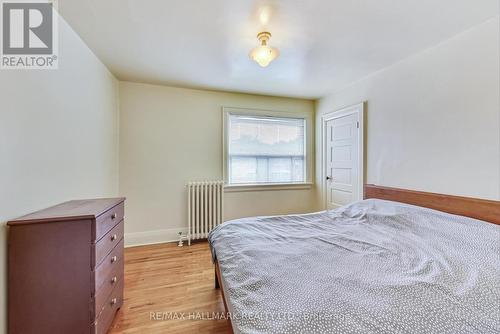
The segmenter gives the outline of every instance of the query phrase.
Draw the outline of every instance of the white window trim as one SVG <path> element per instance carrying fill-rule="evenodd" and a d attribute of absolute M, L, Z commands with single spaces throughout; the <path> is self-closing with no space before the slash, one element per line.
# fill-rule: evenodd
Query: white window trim
<path fill-rule="evenodd" d="M 286 190 L 310 189 L 313 185 L 313 145 L 314 141 L 313 124 L 312 114 L 307 112 L 290 112 L 270 110 L 242 108 L 234 107 L 222 107 L 223 121 L 223 133 L 222 140 L 223 148 L 222 152 L 223 178 L 226 184 L 225 191 L 229 192 L 246 191 Z M 229 115 L 243 115 L 256 116 L 279 117 L 301 118 L 305 119 L 305 165 L 306 169 L 305 182 L 282 183 L 234 184 L 228 184 L 228 141 L 229 137 L 227 131 L 227 127 L 229 123 Z"/>

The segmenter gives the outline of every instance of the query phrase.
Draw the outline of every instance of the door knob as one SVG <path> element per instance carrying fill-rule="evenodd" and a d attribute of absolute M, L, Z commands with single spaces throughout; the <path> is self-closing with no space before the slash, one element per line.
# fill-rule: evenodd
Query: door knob
<path fill-rule="evenodd" d="M 332 180 L 334 179 L 330 176 L 326 176 L 326 180 Z"/>

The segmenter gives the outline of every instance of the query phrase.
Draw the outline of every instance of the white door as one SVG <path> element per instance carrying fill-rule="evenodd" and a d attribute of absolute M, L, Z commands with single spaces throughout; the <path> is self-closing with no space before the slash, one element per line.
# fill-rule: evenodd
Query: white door
<path fill-rule="evenodd" d="M 362 166 L 362 144 L 361 121 L 363 109 L 362 105 L 358 105 L 332 114 L 324 120 L 324 128 L 325 158 L 324 163 L 325 179 L 326 203 L 327 209 L 333 209 L 350 203 L 362 199 L 361 189 L 362 171 L 360 166 Z"/>

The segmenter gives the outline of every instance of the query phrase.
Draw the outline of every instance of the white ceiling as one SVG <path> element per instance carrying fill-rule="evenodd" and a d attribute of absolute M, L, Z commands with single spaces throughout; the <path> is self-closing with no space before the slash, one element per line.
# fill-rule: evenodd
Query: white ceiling
<path fill-rule="evenodd" d="M 499 0 L 285 0 L 277 1 L 220 0 L 59 0 L 59 12 L 97 55 L 119 79 L 178 86 L 308 98 L 321 97 L 365 76 L 451 37 L 458 33 L 497 15 L 499 11 Z M 266 68 L 261 68 L 247 57 L 249 52 L 257 43 L 256 34 L 266 29 L 272 33 L 270 45 L 280 48 L 281 56 Z"/>

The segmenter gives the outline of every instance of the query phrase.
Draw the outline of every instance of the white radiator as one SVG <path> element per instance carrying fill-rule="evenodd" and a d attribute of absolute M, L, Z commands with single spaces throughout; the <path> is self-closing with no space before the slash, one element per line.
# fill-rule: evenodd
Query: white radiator
<path fill-rule="evenodd" d="M 224 198 L 224 181 L 203 181 L 199 182 L 188 182 L 188 245 L 193 240 L 206 238 L 212 229 L 223 222 Z"/>

